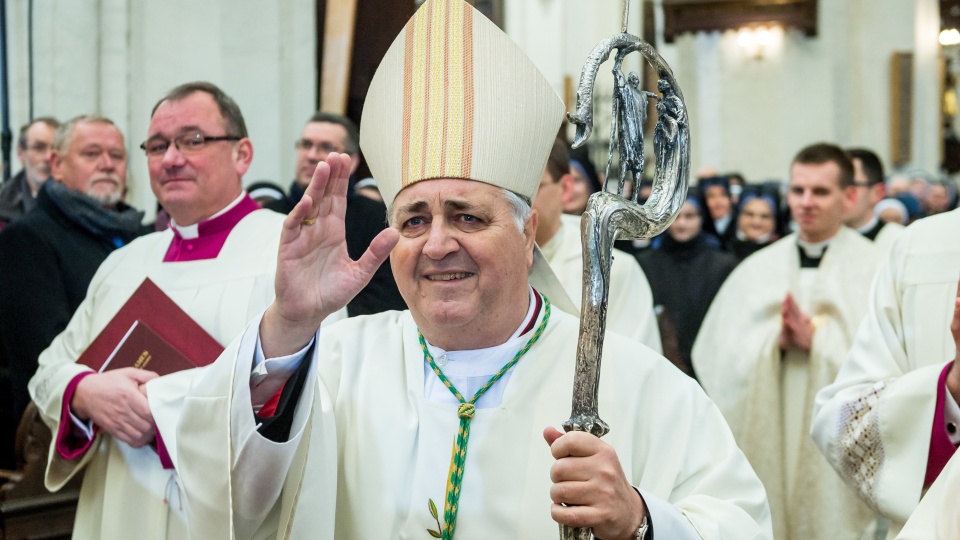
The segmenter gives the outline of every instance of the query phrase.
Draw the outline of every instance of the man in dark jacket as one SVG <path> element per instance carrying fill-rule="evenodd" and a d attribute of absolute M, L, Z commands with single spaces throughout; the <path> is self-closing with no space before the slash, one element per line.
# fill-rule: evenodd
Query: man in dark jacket
<path fill-rule="evenodd" d="M 346 153 L 351 157 L 352 165 L 351 175 L 356 171 L 360 163 L 359 132 L 355 124 L 347 118 L 330 113 L 318 112 L 309 119 L 296 143 L 297 154 L 296 177 L 285 200 L 268 203 L 264 207 L 286 214 L 300 201 L 317 165 L 331 152 Z M 345 220 L 347 250 L 355 261 L 365 252 L 370 243 L 386 226 L 386 207 L 382 202 L 352 193 L 348 196 Z M 388 259 L 378 270 L 370 282 L 347 306 L 349 316 L 376 313 L 389 310 L 405 310 L 406 306 L 394 280 Z"/>
<path fill-rule="evenodd" d="M 109 119 L 92 116 L 80 116 L 59 127 L 54 138 L 51 171 L 54 181 L 44 183 L 37 196 L 35 208 L 6 227 L 0 235 L 0 396 L 0 467 L 15 467 L 13 451 L 14 437 L 20 417 L 28 402 L 27 383 L 37 368 L 37 357 L 64 328 L 83 299 L 94 273 L 108 254 L 146 231 L 141 225 L 142 213 L 121 202 L 125 187 L 127 159 L 123 135 Z"/>
<path fill-rule="evenodd" d="M 54 133 L 60 123 L 55 119 L 48 117 L 40 117 L 21 127 L 19 134 L 17 148 L 17 157 L 24 169 L 0 187 L 0 231 L 9 222 L 23 215 L 35 206 L 35 201 L 41 185 L 50 177 L 50 161 Z"/>

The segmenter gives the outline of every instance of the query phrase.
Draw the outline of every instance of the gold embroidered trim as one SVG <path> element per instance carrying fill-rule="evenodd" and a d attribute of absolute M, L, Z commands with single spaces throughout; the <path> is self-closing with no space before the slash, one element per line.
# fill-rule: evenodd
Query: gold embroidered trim
<path fill-rule="evenodd" d="M 837 428 L 840 474 L 848 485 L 857 492 L 868 505 L 876 510 L 876 495 L 875 491 L 877 476 L 883 465 L 885 454 L 879 424 L 879 412 L 876 406 L 889 381 L 882 381 L 873 385 L 856 399 L 843 405 Z"/>

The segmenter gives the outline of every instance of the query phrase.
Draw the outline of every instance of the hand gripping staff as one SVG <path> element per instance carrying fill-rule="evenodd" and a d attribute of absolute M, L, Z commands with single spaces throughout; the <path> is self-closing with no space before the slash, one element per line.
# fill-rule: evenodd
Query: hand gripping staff
<path fill-rule="evenodd" d="M 613 72 L 615 81 L 607 175 L 608 180 L 615 149 L 619 156 L 619 176 L 616 194 L 605 191 L 595 193 L 589 199 L 581 223 L 583 259 L 583 289 L 571 418 L 562 424 L 565 431 L 585 431 L 600 437 L 609 432 L 609 426 L 598 416 L 598 386 L 605 327 L 613 242 L 618 239 L 647 239 L 661 233 L 672 223 L 686 198 L 690 163 L 690 141 L 688 116 L 681 92 L 670 68 L 659 54 L 647 43 L 638 37 L 626 33 L 630 0 L 625 3 L 623 31 L 604 40 L 592 50 L 583 67 L 577 93 L 577 109 L 567 117 L 577 127 L 573 147 L 581 147 L 591 135 L 593 122 L 593 90 L 600 65 L 616 50 Z M 644 161 L 643 131 L 649 99 L 655 99 L 658 118 L 654 133 L 656 167 L 652 193 L 644 205 L 638 203 L 636 186 L 630 198 L 622 196 L 628 171 L 637 187 L 643 177 Z M 659 95 L 641 90 L 638 76 L 634 71 L 625 77 L 621 69 L 624 56 L 636 51 L 657 71 Z M 589 540 L 592 536 L 591 529 L 561 526 L 561 540 Z"/>

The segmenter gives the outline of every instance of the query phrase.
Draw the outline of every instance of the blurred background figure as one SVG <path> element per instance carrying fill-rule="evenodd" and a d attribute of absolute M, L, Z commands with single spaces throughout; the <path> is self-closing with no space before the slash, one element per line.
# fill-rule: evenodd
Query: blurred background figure
<path fill-rule="evenodd" d="M 721 249 L 725 249 L 736 233 L 736 215 L 729 188 L 729 179 L 724 176 L 711 176 L 701 178 L 698 183 L 700 195 L 700 206 L 705 210 L 703 228 L 704 232 L 716 238 Z"/>
<path fill-rule="evenodd" d="M 585 209 L 589 196 L 602 189 L 602 182 L 589 156 L 586 145 L 579 148 L 570 150 L 570 172 L 573 177 L 573 183 L 569 196 L 565 199 L 563 209 L 564 213 L 580 216 Z"/>
<path fill-rule="evenodd" d="M 954 209 L 955 192 L 955 188 L 951 185 L 945 182 L 938 181 L 930 184 L 927 189 L 926 194 L 926 198 L 921 202 L 926 216 L 930 216 L 948 211 Z"/>
<path fill-rule="evenodd" d="M 376 201 L 382 202 L 383 199 L 376 182 L 374 178 L 369 177 L 358 180 L 354 186 L 354 190 L 357 195 L 361 195 Z"/>
<path fill-rule="evenodd" d="M 735 236 L 729 243 L 729 250 L 739 262 L 758 250 L 771 244 L 779 238 L 777 223 L 777 218 L 779 205 L 777 201 L 776 194 L 747 192 L 742 197 L 738 213 L 737 228 Z"/>
<path fill-rule="evenodd" d="M 878 220 L 884 223 L 894 223 L 906 226 L 909 222 L 909 216 L 907 208 L 900 200 L 893 198 L 887 198 L 879 202 L 874 208 L 874 212 Z"/>
<path fill-rule="evenodd" d="M 746 185 L 746 181 L 743 175 L 738 172 L 732 172 L 727 174 L 731 199 L 734 206 L 738 206 L 743 192 Z"/>
<path fill-rule="evenodd" d="M 50 117 L 40 117 L 26 124 L 20 128 L 16 152 L 18 159 L 25 167 L 0 188 L 0 230 L 9 222 L 23 215 L 36 205 L 36 198 L 41 186 L 50 176 L 54 134 L 60 122 Z"/>
<path fill-rule="evenodd" d="M 886 195 L 886 185 L 884 181 L 884 171 L 882 163 L 878 155 L 872 151 L 865 148 L 852 148 L 846 150 L 854 166 L 854 176 L 855 200 L 844 216 L 844 224 L 856 230 L 866 238 L 874 242 L 880 249 L 887 250 L 902 232 L 902 226 L 881 221 L 876 217 L 874 208 Z"/>
<path fill-rule="evenodd" d="M 282 188 L 278 185 L 269 181 L 258 181 L 248 185 L 246 189 L 250 197 L 263 207 L 270 202 L 280 201 L 284 200 L 286 196 Z"/>
<path fill-rule="evenodd" d="M 680 369 L 692 377 L 697 378 L 691 362 L 691 349 L 705 315 L 714 297 L 722 284 L 738 262 L 734 256 L 720 251 L 703 235 L 701 212 L 696 196 L 690 194 L 676 219 L 665 234 L 658 238 L 657 247 L 640 254 L 637 258 L 650 284 L 653 294 L 654 303 L 658 308 L 662 306 L 661 318 L 667 318 L 676 330 L 680 356 L 679 362 L 671 358 Z M 667 343 L 666 336 L 661 336 L 662 342 Z"/>

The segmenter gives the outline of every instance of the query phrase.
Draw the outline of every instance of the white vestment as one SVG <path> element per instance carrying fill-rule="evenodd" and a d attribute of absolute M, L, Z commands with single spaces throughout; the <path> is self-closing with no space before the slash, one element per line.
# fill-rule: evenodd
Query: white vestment
<path fill-rule="evenodd" d="M 888 223 L 882 227 L 874 240 L 874 244 L 880 249 L 883 254 L 887 254 L 895 242 L 903 233 L 905 227 L 897 223 Z"/>
<path fill-rule="evenodd" d="M 889 253 L 874 282 L 866 315 L 836 380 L 817 395 L 812 426 L 812 436 L 832 465 L 869 505 L 894 521 L 894 528 L 907 519 L 921 498 L 936 404 L 938 379 L 946 363 L 956 356 L 956 348 L 949 331 L 960 272 L 960 209 L 920 220 L 908 227 Z"/>
<path fill-rule="evenodd" d="M 55 449 L 65 389 L 72 378 L 90 369 L 74 363 L 145 278 L 149 278 L 219 342 L 226 344 L 241 333 L 247 324 L 272 302 L 274 294 L 273 284 L 280 230 L 284 216 L 265 210 L 257 210 L 244 217 L 232 230 L 216 259 L 166 263 L 162 261 L 173 238 L 171 229 L 145 236 L 112 253 L 99 268 L 91 283 L 86 297 L 65 329 L 39 357 L 39 369 L 30 382 L 30 392 L 44 420 L 54 433 L 45 480 L 48 489 L 56 491 L 81 469 L 86 468 L 74 529 L 74 539 L 165 538 L 184 538 L 186 534 L 182 515 L 177 515 L 182 506 L 177 477 L 173 470 L 164 470 L 155 451 L 149 447 L 135 449 L 101 432 L 83 457 L 72 461 L 64 460 Z M 190 370 L 185 376 L 192 377 L 199 370 Z"/>
<path fill-rule="evenodd" d="M 871 242 L 845 226 L 832 238 L 817 270 L 801 270 L 796 234 L 790 235 L 747 258 L 724 283 L 710 307 L 693 348 L 692 360 L 702 385 L 724 414 L 739 444 L 764 483 L 770 500 L 777 539 L 834 538 L 856 538 L 872 522 L 872 513 L 836 475 L 807 436 L 812 404 L 816 391 L 833 381 L 866 308 L 869 283 L 879 262 L 879 254 Z M 810 353 L 792 349 L 782 352 L 778 340 L 781 329 L 781 307 L 789 291 L 816 327 Z"/>
<path fill-rule="evenodd" d="M 958 498 L 960 498 L 960 453 L 956 453 L 924 495 L 920 502 L 896 538 L 898 540 L 955 540 L 960 538 L 960 518 L 958 518 Z"/>
<path fill-rule="evenodd" d="M 165 440 L 178 442 L 171 456 L 182 476 L 192 538 L 287 538 L 334 539 L 429 538 L 427 530 L 438 528 L 427 507 L 431 498 L 442 512 L 451 453 L 458 428 L 457 407 L 425 399 L 424 357 L 410 312 L 389 312 L 342 321 L 320 332 L 313 359 L 317 385 L 307 385 L 299 403 L 289 443 L 275 444 L 257 434 L 250 408 L 249 369 L 257 342 L 256 321 L 203 376 L 192 381 L 187 397 L 178 402 L 175 378 L 148 382 L 152 410 L 168 409 L 172 414 L 154 413 Z M 696 384 L 661 357 L 630 340 L 611 334 L 606 338 L 600 384 L 600 415 L 613 428 L 604 440 L 615 447 L 629 481 L 679 509 L 703 538 L 771 538 L 769 513 L 763 488 L 735 443 L 719 412 Z M 554 461 L 541 433 L 547 425 L 558 425 L 569 416 L 579 320 L 554 308 L 544 333 L 514 367 L 498 406 L 478 409 L 471 423 L 456 531 L 457 539 L 556 539 L 559 526 L 550 518 L 550 468 Z M 180 468 L 225 474 L 224 483 L 215 483 Z"/>
<path fill-rule="evenodd" d="M 609 297 L 606 324 L 607 330 L 616 332 L 647 345 L 659 353 L 662 349 L 658 325 L 654 311 L 652 291 L 644 273 L 636 259 L 628 253 L 614 249 L 611 264 Z M 583 277 L 582 250 L 580 226 L 580 217 L 562 214 L 561 225 L 554 236 L 541 249 L 550 266 L 577 309 L 581 307 Z"/>

